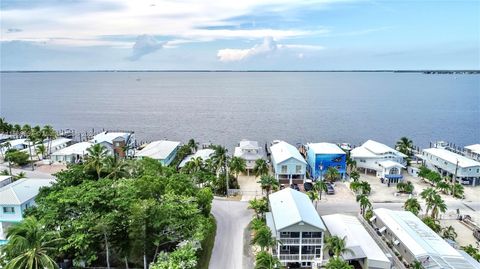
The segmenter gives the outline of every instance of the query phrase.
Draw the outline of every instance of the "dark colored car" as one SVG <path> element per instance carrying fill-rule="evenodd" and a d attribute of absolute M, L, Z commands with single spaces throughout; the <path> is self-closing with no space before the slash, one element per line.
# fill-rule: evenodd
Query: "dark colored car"
<path fill-rule="evenodd" d="M 293 184 L 292 183 L 290 187 L 295 190 L 300 191 L 299 186 L 298 188 L 298 184 L 294 183 Z"/>
<path fill-rule="evenodd" d="M 327 194 L 335 194 L 335 189 L 334 187 L 331 183 L 327 183 Z"/>
<path fill-rule="evenodd" d="M 310 182 L 305 182 L 304 185 L 304 190 L 307 192 L 313 189 L 313 184 Z"/>

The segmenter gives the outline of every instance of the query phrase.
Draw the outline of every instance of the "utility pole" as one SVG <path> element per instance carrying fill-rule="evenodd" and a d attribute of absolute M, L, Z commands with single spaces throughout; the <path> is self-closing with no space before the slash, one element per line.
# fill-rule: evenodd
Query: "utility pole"
<path fill-rule="evenodd" d="M 452 194 L 455 198 L 455 192 L 454 194 L 455 189 L 454 184 L 455 186 L 457 176 L 458 166 L 459 162 L 457 158 L 456 162 L 455 173 L 453 178 L 452 179 Z"/>

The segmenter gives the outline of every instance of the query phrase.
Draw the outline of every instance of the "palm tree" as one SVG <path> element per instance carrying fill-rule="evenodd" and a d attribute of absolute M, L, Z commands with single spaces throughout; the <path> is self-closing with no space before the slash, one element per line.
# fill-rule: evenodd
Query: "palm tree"
<path fill-rule="evenodd" d="M 104 177 L 106 178 L 110 178 L 115 179 L 126 178 L 130 176 L 131 167 L 129 162 L 123 159 L 117 159 L 112 156 L 106 156 L 104 159 L 102 166 L 102 171 L 106 172 L 107 176 Z"/>
<path fill-rule="evenodd" d="M 88 155 L 86 159 L 86 163 L 85 167 L 92 170 L 96 171 L 97 175 L 97 178 L 100 179 L 102 170 L 103 170 L 104 166 L 105 160 L 108 154 L 108 150 L 102 145 L 100 144 L 96 144 L 91 147 L 87 149 Z"/>
<path fill-rule="evenodd" d="M 360 185 L 361 194 L 365 195 L 369 195 L 371 192 L 371 188 L 370 184 L 366 181 L 362 181 L 361 180 Z"/>
<path fill-rule="evenodd" d="M 463 198 L 464 196 L 464 189 L 463 185 L 462 185 L 458 183 L 454 183 L 454 184 L 450 186 L 450 190 L 453 197 L 458 198 Z"/>
<path fill-rule="evenodd" d="M 189 147 L 192 153 L 195 153 L 198 149 L 198 144 L 193 138 L 189 140 L 187 144 Z"/>
<path fill-rule="evenodd" d="M 434 196 L 432 201 L 429 204 L 432 210 L 431 217 L 437 219 L 440 212 L 443 213 L 445 213 L 447 209 L 447 207 L 444 201 L 441 197 L 441 196 L 437 194 L 437 195 Z"/>
<path fill-rule="evenodd" d="M 57 134 L 55 130 L 49 125 L 45 125 L 42 130 L 43 135 L 48 139 L 48 155 L 52 154 L 51 153 L 51 148 L 52 140 L 57 138 Z"/>
<path fill-rule="evenodd" d="M 36 152 L 36 154 L 41 155 L 41 159 L 45 159 L 44 158 L 47 152 L 47 149 L 44 144 L 41 144 L 37 146 L 35 150 Z"/>
<path fill-rule="evenodd" d="M 336 258 L 331 258 L 325 266 L 325 269 L 354 269 L 354 266 L 351 265 L 347 262 L 341 259 L 342 258 L 334 257 Z"/>
<path fill-rule="evenodd" d="M 267 199 L 264 198 L 260 199 L 254 198 L 254 199 L 249 201 L 249 205 L 248 208 L 254 210 L 257 218 L 262 218 L 264 213 L 268 211 L 268 208 Z"/>
<path fill-rule="evenodd" d="M 250 225 L 252 230 L 255 232 L 259 230 L 264 227 L 266 227 L 265 221 L 264 220 L 260 218 L 254 217 L 252 220 Z"/>
<path fill-rule="evenodd" d="M 312 202 L 312 204 L 315 200 L 316 202 L 315 206 L 317 209 L 318 205 L 319 195 L 317 191 L 313 190 L 307 192 L 307 195 Z"/>
<path fill-rule="evenodd" d="M 363 194 L 357 196 L 356 201 L 359 202 L 361 211 L 362 216 L 364 213 L 365 215 L 366 209 L 372 208 L 372 205 L 367 196 Z"/>
<path fill-rule="evenodd" d="M 252 245 L 257 245 L 260 247 L 261 251 L 268 250 L 272 247 L 276 245 L 276 240 L 274 239 L 270 230 L 268 227 L 263 227 L 258 230 L 254 235 L 251 242 Z"/>
<path fill-rule="evenodd" d="M 421 262 L 417 261 L 415 261 L 409 265 L 408 268 L 415 269 L 424 269 L 424 268 Z"/>
<path fill-rule="evenodd" d="M 442 237 L 446 239 L 449 239 L 455 241 L 457 234 L 455 230 L 452 226 L 449 226 L 442 229 Z"/>
<path fill-rule="evenodd" d="M 352 182 L 357 182 L 359 180 L 360 176 L 359 172 L 355 170 L 350 173 L 350 178 L 354 181 Z"/>
<path fill-rule="evenodd" d="M 14 179 L 17 180 L 24 178 L 25 178 L 27 177 L 25 172 L 21 171 L 23 172 L 21 172 L 14 176 Z"/>
<path fill-rule="evenodd" d="M 422 220 L 425 224 L 435 232 L 437 233 L 441 231 L 441 227 L 438 220 L 435 219 L 431 217 L 427 216 L 428 217 L 424 217 Z"/>
<path fill-rule="evenodd" d="M 271 269 L 282 268 L 282 264 L 281 263 L 276 257 L 272 256 L 269 252 L 265 251 L 261 251 L 257 253 L 255 261 L 255 269 Z"/>
<path fill-rule="evenodd" d="M 432 188 L 426 188 L 428 189 L 424 189 L 420 194 L 421 198 L 425 200 L 426 202 L 427 207 L 426 208 L 425 215 L 428 215 L 428 213 L 431 208 L 431 204 L 435 195 L 438 195 L 434 189 Z"/>
<path fill-rule="evenodd" d="M 44 226 L 33 217 L 27 217 L 20 223 L 10 227 L 7 231 L 7 236 L 8 242 L 4 249 L 8 257 L 15 257 L 6 264 L 5 269 L 15 269 L 20 268 L 31 269 L 58 268 L 58 266 L 51 256 L 56 254 L 57 246 L 60 240 L 58 233 L 44 230 Z"/>
<path fill-rule="evenodd" d="M 183 168 L 187 173 L 196 173 L 200 171 L 204 166 L 204 163 L 202 158 L 200 157 L 194 157 L 196 158 L 192 158 L 191 160 L 187 162 Z"/>
<path fill-rule="evenodd" d="M 240 173 L 244 173 L 246 170 L 246 161 L 243 159 L 239 157 L 232 157 L 229 164 L 230 170 L 231 171 L 235 174 L 235 177 L 237 180 Z"/>
<path fill-rule="evenodd" d="M 22 130 L 23 136 L 27 137 L 31 134 L 32 130 L 31 126 L 27 124 L 25 124 L 24 126 L 23 124 Z"/>
<path fill-rule="evenodd" d="M 13 131 L 15 134 L 18 139 L 20 137 L 22 132 L 22 128 L 21 125 L 17 124 L 16 123 L 13 127 Z"/>
<path fill-rule="evenodd" d="M 419 178 L 420 177 L 424 180 L 431 171 L 431 170 L 426 167 L 427 166 L 421 165 L 423 166 L 420 166 L 418 174 Z"/>
<path fill-rule="evenodd" d="M 397 189 L 400 193 L 401 192 L 409 194 L 412 194 L 414 189 L 414 185 L 409 181 L 405 181 L 407 182 L 401 182 L 397 184 Z"/>
<path fill-rule="evenodd" d="M 450 186 L 447 182 L 443 181 L 439 181 L 435 187 L 440 191 L 446 194 L 450 191 Z"/>
<path fill-rule="evenodd" d="M 352 173 L 357 170 L 353 170 L 355 169 L 357 164 L 356 165 L 356 161 L 352 159 L 349 156 L 346 160 L 347 169 Z"/>
<path fill-rule="evenodd" d="M 10 142 L 6 141 L 8 142 L 6 142 L 2 144 L 0 144 L 0 151 L 1 153 L 4 149 L 6 154 L 7 151 L 11 146 Z M 12 175 L 11 166 L 11 161 L 9 157 L 8 159 L 8 164 L 9 170 L 9 174 Z M 5 159 L 6 155 L 2 153 L 3 154 L 3 158 Z"/>
<path fill-rule="evenodd" d="M 319 194 L 319 200 L 321 200 L 322 194 L 323 191 L 327 192 L 327 183 L 325 181 L 321 180 L 317 180 L 313 185 L 313 190 L 317 191 Z"/>
<path fill-rule="evenodd" d="M 412 157 L 413 141 L 406 137 L 401 137 L 399 141 L 397 141 L 396 145 L 396 149 L 402 153 L 410 157 L 411 155 Z"/>
<path fill-rule="evenodd" d="M 354 253 L 350 249 L 346 247 L 346 237 L 341 238 L 338 236 L 331 236 L 326 239 L 325 243 L 325 247 L 328 251 L 328 252 L 333 254 L 333 256 L 337 258 L 344 253 Z"/>
<path fill-rule="evenodd" d="M 273 176 L 269 175 L 262 175 L 257 183 L 259 183 L 261 186 L 262 190 L 265 190 L 266 192 L 267 198 L 269 195 L 271 190 L 274 190 L 279 188 L 279 182 Z"/>
<path fill-rule="evenodd" d="M 426 180 L 427 179 L 436 186 L 440 181 L 441 183 L 442 178 L 440 174 L 434 171 L 430 171 L 426 176 Z"/>
<path fill-rule="evenodd" d="M 216 146 L 212 146 L 212 147 L 214 151 L 211 156 L 212 162 L 215 168 L 216 171 L 217 181 L 220 177 L 222 170 L 225 174 L 226 186 L 226 194 L 228 195 L 229 182 L 227 170 L 228 158 L 227 154 L 228 150 L 224 147 L 219 145 L 214 145 Z"/>
<path fill-rule="evenodd" d="M 263 159 L 257 159 L 254 166 L 253 171 L 256 177 L 262 176 L 263 175 L 267 175 L 269 171 L 269 170 L 267 162 Z"/>
<path fill-rule="evenodd" d="M 330 182 L 333 182 L 340 178 L 340 174 L 336 168 L 334 167 L 329 167 L 326 172 L 325 177 L 326 180 Z"/>
<path fill-rule="evenodd" d="M 417 199 L 415 198 L 410 198 L 406 200 L 403 207 L 406 211 L 410 211 L 411 212 L 415 215 L 418 215 L 421 210 L 421 206 Z"/>

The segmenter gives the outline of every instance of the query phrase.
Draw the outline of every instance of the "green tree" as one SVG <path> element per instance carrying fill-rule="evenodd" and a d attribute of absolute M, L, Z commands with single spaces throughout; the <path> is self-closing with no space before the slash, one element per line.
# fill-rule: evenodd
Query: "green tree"
<path fill-rule="evenodd" d="M 365 195 L 369 195 L 371 192 L 371 185 L 366 181 L 362 181 L 361 180 L 360 185 L 361 194 Z"/>
<path fill-rule="evenodd" d="M 325 266 L 326 269 L 354 269 L 354 267 L 347 262 L 338 257 L 334 257 L 334 258 L 329 259 L 328 263 Z"/>
<path fill-rule="evenodd" d="M 365 215 L 366 210 L 371 208 L 372 206 L 372 205 L 367 196 L 363 194 L 357 196 L 356 201 L 359 202 L 362 216 L 364 213 Z"/>
<path fill-rule="evenodd" d="M 409 181 L 405 181 L 407 182 L 399 182 L 397 185 L 397 190 L 402 193 L 412 194 L 414 189 L 414 185 Z"/>
<path fill-rule="evenodd" d="M 460 248 L 476 260 L 480 262 L 480 252 L 478 248 L 476 248 L 470 244 L 466 246 L 463 246 Z"/>
<path fill-rule="evenodd" d="M 318 205 L 319 195 L 317 191 L 313 190 L 311 190 L 306 193 L 309 198 L 309 199 L 313 202 L 311 203 L 316 202 L 315 206 L 317 209 Z"/>
<path fill-rule="evenodd" d="M 424 268 L 421 262 L 417 261 L 414 261 L 414 262 L 410 264 L 408 268 L 415 269 L 424 269 Z"/>
<path fill-rule="evenodd" d="M 340 178 L 340 174 L 336 168 L 334 167 L 329 167 L 326 172 L 325 175 L 325 179 L 330 182 L 333 182 L 339 179 Z"/>
<path fill-rule="evenodd" d="M 254 198 L 254 199 L 249 201 L 249 207 L 247 208 L 254 210 L 255 213 L 257 218 L 263 218 L 263 214 L 268 211 L 268 206 L 267 199 L 265 198 L 260 199 Z"/>
<path fill-rule="evenodd" d="M 422 180 L 426 180 L 424 179 L 428 176 L 427 175 L 432 171 L 425 166 L 423 164 L 419 169 L 418 176 L 422 178 Z"/>
<path fill-rule="evenodd" d="M 47 153 L 47 149 L 45 145 L 43 144 L 39 144 L 36 148 L 35 150 L 37 154 L 41 156 L 41 159 L 44 159 Z"/>
<path fill-rule="evenodd" d="M 198 144 L 193 138 L 189 140 L 187 144 L 191 151 L 192 152 L 194 153 L 195 152 L 198 150 Z"/>
<path fill-rule="evenodd" d="M 41 131 L 42 132 L 44 137 L 48 139 L 48 144 L 47 142 L 48 150 L 48 155 L 51 155 L 52 151 L 51 150 L 52 141 L 57 138 L 57 133 L 53 128 L 53 127 L 49 125 L 45 125 Z"/>
<path fill-rule="evenodd" d="M 327 192 L 327 183 L 325 181 L 321 180 L 317 180 L 313 185 L 313 190 L 317 191 L 319 194 L 319 200 L 321 200 L 323 191 L 324 192 Z"/>
<path fill-rule="evenodd" d="M 462 185 L 458 183 L 455 183 L 450 186 L 450 190 L 453 197 L 458 198 L 464 198 L 464 189 L 463 185 Z"/>
<path fill-rule="evenodd" d="M 225 193 L 228 194 L 229 182 L 228 174 L 227 172 L 228 156 L 227 154 L 228 150 L 224 147 L 218 145 L 212 147 L 214 151 L 211 157 L 212 163 L 215 169 L 216 175 L 218 181 L 220 178 L 220 174 L 223 172 L 225 176 L 226 188 Z"/>
<path fill-rule="evenodd" d="M 238 177 L 240 173 L 244 173 L 246 170 L 246 161 L 243 159 L 239 157 L 232 157 L 229 164 L 230 170 L 232 172 L 235 174 L 235 177 L 238 181 Z"/>
<path fill-rule="evenodd" d="M 279 188 L 279 182 L 273 176 L 269 175 L 263 175 L 259 178 L 261 179 L 257 182 L 261 185 L 262 190 L 265 190 L 267 197 L 268 197 L 271 191 Z"/>
<path fill-rule="evenodd" d="M 276 245 L 276 240 L 272 237 L 272 233 L 268 227 L 263 227 L 258 230 L 254 235 L 251 242 L 252 245 L 258 245 L 262 251 L 268 250 Z"/>
<path fill-rule="evenodd" d="M 23 268 L 28 269 L 59 268 L 52 256 L 58 255 L 58 246 L 61 240 L 58 233 L 45 230 L 42 224 L 33 217 L 27 217 L 21 222 L 11 227 L 7 231 L 8 244 L 2 249 L 4 250 L 8 261 L 5 269 L 14 269 Z"/>
<path fill-rule="evenodd" d="M 259 176 L 267 175 L 269 172 L 269 170 L 267 162 L 263 159 L 257 159 L 255 162 L 254 169 L 253 167 L 253 172 L 256 177 L 261 177 Z"/>
<path fill-rule="evenodd" d="M 161 256 L 156 263 L 152 264 L 150 268 L 153 269 L 195 269 L 197 265 L 197 249 L 195 248 L 193 243 L 189 242 L 181 246 L 171 253 Z"/>
<path fill-rule="evenodd" d="M 417 215 L 419 214 L 421 210 L 421 206 L 417 199 L 415 198 L 410 198 L 406 200 L 403 207 L 406 211 L 410 211 L 411 212 L 415 215 Z"/>
<path fill-rule="evenodd" d="M 422 220 L 425 224 L 435 232 L 437 233 L 441 231 L 441 227 L 438 220 L 429 216 L 425 217 Z"/>
<path fill-rule="evenodd" d="M 277 258 L 273 256 L 267 251 L 261 251 L 257 253 L 255 261 L 255 269 L 271 269 L 282 268 L 282 264 L 281 263 Z"/>
<path fill-rule="evenodd" d="M 21 125 L 17 124 L 16 123 L 13 127 L 13 131 L 15 134 L 18 139 L 20 137 L 22 132 L 22 128 Z"/>
<path fill-rule="evenodd" d="M 455 230 L 452 226 L 447 226 L 442 229 L 442 237 L 446 239 L 449 239 L 455 241 L 457 236 L 457 234 Z"/>
<path fill-rule="evenodd" d="M 129 162 L 124 159 L 116 159 L 115 157 L 111 156 L 107 156 L 103 159 L 101 171 L 105 172 L 106 174 L 105 178 L 110 178 L 115 179 L 126 178 L 130 176 L 131 166 Z"/>
<path fill-rule="evenodd" d="M 16 164 L 19 166 L 21 166 L 25 165 L 29 163 L 29 155 L 26 153 L 25 152 L 14 149 L 9 149 L 5 154 L 5 160 Z"/>
<path fill-rule="evenodd" d="M 360 177 L 360 173 L 357 171 L 355 170 L 350 173 L 350 178 L 354 181 L 352 182 L 356 182 L 358 181 Z"/>
<path fill-rule="evenodd" d="M 401 137 L 399 141 L 397 141 L 396 145 L 396 149 L 409 157 L 411 157 L 413 154 L 412 149 L 413 151 L 413 141 L 406 137 Z"/>
<path fill-rule="evenodd" d="M 431 208 L 432 209 L 431 213 L 431 217 L 437 219 L 439 215 L 439 213 L 445 213 L 447 209 L 447 206 L 443 199 L 442 199 L 440 195 L 436 194 L 430 202 L 427 202 L 427 203 Z"/>
<path fill-rule="evenodd" d="M 265 221 L 263 219 L 256 217 L 254 217 L 251 222 L 251 229 L 255 232 L 256 232 L 262 228 L 266 227 Z"/>
<path fill-rule="evenodd" d="M 447 182 L 443 181 L 441 181 L 436 184 L 436 188 L 440 191 L 445 194 L 448 194 L 450 190 L 450 186 Z"/>
<path fill-rule="evenodd" d="M 102 145 L 100 144 L 96 144 L 91 147 L 87 149 L 88 157 L 87 155 L 86 162 L 86 168 L 95 171 L 97 175 L 97 179 L 100 179 L 102 170 L 104 169 L 105 161 L 108 154 L 108 150 Z"/>
<path fill-rule="evenodd" d="M 432 204 L 435 195 L 438 195 L 434 188 L 429 187 L 429 188 L 423 190 L 420 194 L 421 198 L 425 200 L 426 202 L 426 208 L 425 215 L 428 215 L 429 210 L 430 211 Z"/>
<path fill-rule="evenodd" d="M 342 237 L 336 236 L 331 236 L 326 238 L 325 245 L 326 250 L 330 253 L 335 257 L 337 258 L 344 253 L 353 253 L 352 250 L 346 247 L 346 237 L 340 238 Z"/>
<path fill-rule="evenodd" d="M 440 174 L 434 171 L 430 171 L 426 176 L 426 179 L 430 181 L 430 182 L 436 186 L 438 183 L 442 181 L 442 178 Z"/>

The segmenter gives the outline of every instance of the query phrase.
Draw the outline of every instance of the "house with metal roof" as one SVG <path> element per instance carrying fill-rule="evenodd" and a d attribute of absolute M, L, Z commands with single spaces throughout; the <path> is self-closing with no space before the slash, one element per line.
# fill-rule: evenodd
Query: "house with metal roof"
<path fill-rule="evenodd" d="M 444 148 L 430 148 L 422 150 L 422 158 L 425 166 L 438 172 L 443 176 L 454 178 L 459 182 L 463 184 L 473 185 L 474 186 L 479 185 L 480 181 L 480 162 L 466 157 L 457 153 L 448 150 Z"/>
<path fill-rule="evenodd" d="M 467 259 L 458 251 L 432 230 L 420 219 L 412 213 L 408 211 L 395 211 L 383 208 L 373 209 L 374 215 L 370 220 L 372 225 L 391 246 L 393 250 L 399 254 L 399 258 L 408 264 L 412 264 L 416 261 L 420 262 L 424 268 L 433 269 L 469 269 L 480 268 L 480 264 Z"/>
<path fill-rule="evenodd" d="M 323 179 L 326 171 L 331 167 L 336 168 L 342 178 L 345 178 L 346 172 L 346 152 L 341 149 L 338 145 L 331 143 L 324 143 L 308 143 L 306 146 L 306 152 L 307 168 L 309 172 L 311 177 L 315 179 Z"/>
<path fill-rule="evenodd" d="M 272 166 L 275 174 L 275 177 L 281 184 L 303 183 L 305 182 L 306 165 L 307 164 L 305 160 L 298 150 L 292 145 L 284 141 L 279 141 L 270 146 Z"/>
<path fill-rule="evenodd" d="M 27 139 L 16 139 L 12 140 L 8 140 L 0 144 L 0 152 L 1 154 L 5 154 L 6 151 L 10 149 L 22 150 L 28 148 L 28 144 Z"/>
<path fill-rule="evenodd" d="M 248 174 L 254 168 L 256 160 L 264 158 L 261 152 L 261 148 L 259 146 L 257 141 L 243 140 L 242 141 L 241 140 L 236 148 L 235 146 L 234 152 L 234 156 L 237 157 L 244 159 L 246 163 L 246 167 Z"/>
<path fill-rule="evenodd" d="M 158 140 L 160 141 L 154 141 L 150 143 L 141 150 L 136 153 L 135 156 L 137 158 L 144 158 L 146 157 L 158 160 L 164 165 L 169 165 L 174 159 L 177 153 L 178 149 L 181 143 L 176 141 Z"/>
<path fill-rule="evenodd" d="M 351 262 L 353 264 L 358 264 L 363 269 L 373 268 L 378 269 L 390 269 L 392 263 L 370 235 L 365 228 L 360 222 L 357 217 L 340 214 L 334 214 L 321 217 L 327 228 L 328 232 L 331 236 L 337 236 L 346 240 L 346 246 L 350 251 L 342 253 L 342 258 L 347 261 Z"/>
<path fill-rule="evenodd" d="M 214 152 L 214 150 L 212 149 L 207 148 L 205 149 L 201 149 L 197 150 L 194 154 L 189 155 L 183 159 L 179 165 L 179 168 L 181 168 L 185 166 L 186 164 L 187 163 L 193 159 L 196 158 L 200 157 L 203 161 L 205 161 L 211 158 L 211 156 Z"/>
<path fill-rule="evenodd" d="M 386 179 L 393 184 L 403 179 L 401 172 L 404 167 L 405 169 L 406 161 L 406 155 L 384 144 L 372 140 L 368 140 L 359 147 L 353 149 L 350 154 L 352 160 L 356 161 L 356 167 L 363 171 L 367 174 L 368 173 L 372 174 L 380 178 Z"/>
<path fill-rule="evenodd" d="M 9 184 L 12 183 L 12 176 L 0 176 L 0 188 Z"/>
<path fill-rule="evenodd" d="M 93 143 L 89 142 L 80 142 L 57 151 L 51 154 L 51 159 L 53 162 L 64 163 L 76 163 L 82 160 L 84 160 L 88 153 L 87 151 L 92 145 L 93 147 Z"/>
<path fill-rule="evenodd" d="M 286 188 L 269 195 L 269 212 L 266 213 L 266 222 L 274 238 L 278 241 L 276 246 L 273 249 L 272 254 L 278 258 L 283 265 L 299 265 L 306 268 L 312 268 L 312 265 L 316 265 L 321 264 L 323 257 L 324 235 L 326 228 L 309 198 L 305 194 L 290 188 Z"/>
<path fill-rule="evenodd" d="M 49 186 L 54 183 L 54 179 L 43 179 L 23 178 L 0 188 L 0 244 L 6 243 L 5 232 L 12 224 L 20 222 L 23 218 L 23 211 L 26 209 L 35 205 L 35 199 L 41 187 Z"/>
<path fill-rule="evenodd" d="M 480 144 L 472 144 L 474 145 L 469 145 L 464 147 L 465 152 L 467 157 L 480 161 Z"/>
<path fill-rule="evenodd" d="M 104 131 L 94 136 L 90 142 L 103 145 L 109 152 L 112 155 L 119 157 L 132 156 L 134 155 L 135 139 L 135 134 L 132 132 L 120 132 Z"/>

